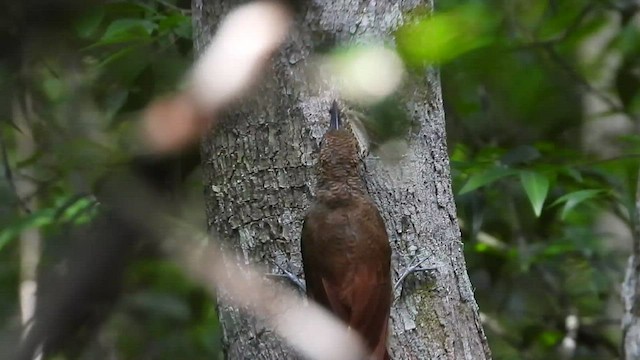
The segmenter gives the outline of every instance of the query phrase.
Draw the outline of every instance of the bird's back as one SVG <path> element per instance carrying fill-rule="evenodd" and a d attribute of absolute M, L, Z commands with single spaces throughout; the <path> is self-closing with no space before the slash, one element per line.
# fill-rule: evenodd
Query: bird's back
<path fill-rule="evenodd" d="M 390 257 L 391 252 L 384 223 L 374 203 L 365 194 L 357 194 L 340 206 L 334 207 L 320 202 L 313 206 L 305 219 L 303 229 L 301 246 L 308 293 L 310 297 L 328 309 L 361 334 L 372 351 L 378 347 L 381 354 L 374 359 L 385 359 L 386 352 L 387 325 L 391 300 Z"/>

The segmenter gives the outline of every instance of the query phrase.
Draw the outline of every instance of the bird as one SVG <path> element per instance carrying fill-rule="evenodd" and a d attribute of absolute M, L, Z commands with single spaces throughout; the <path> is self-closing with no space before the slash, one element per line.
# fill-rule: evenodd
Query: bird
<path fill-rule="evenodd" d="M 361 336 L 370 352 L 369 360 L 383 360 L 390 359 L 387 347 L 388 322 L 392 300 L 392 289 L 390 269 L 391 250 L 385 224 L 379 210 L 367 192 L 359 171 L 360 156 L 357 140 L 351 130 L 343 125 L 337 102 L 333 101 L 330 111 L 330 126 L 324 135 L 321 143 L 318 164 L 316 199 L 304 219 L 301 237 L 301 251 L 308 298 L 318 303 L 336 316 Z"/>

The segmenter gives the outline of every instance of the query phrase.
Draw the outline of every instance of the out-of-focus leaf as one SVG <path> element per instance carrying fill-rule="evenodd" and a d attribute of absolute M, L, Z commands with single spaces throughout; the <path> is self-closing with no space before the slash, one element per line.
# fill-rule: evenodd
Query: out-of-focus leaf
<path fill-rule="evenodd" d="M 570 167 L 565 167 L 560 170 L 561 173 L 565 174 L 570 177 L 577 182 L 580 183 L 584 180 L 581 172 L 574 168 Z"/>
<path fill-rule="evenodd" d="M 539 335 L 539 341 L 546 347 L 552 347 L 556 345 L 561 341 L 564 336 L 561 332 L 557 331 L 545 331 Z"/>
<path fill-rule="evenodd" d="M 187 39 L 191 39 L 192 35 L 192 31 L 191 20 L 189 17 L 179 13 L 175 13 L 170 15 L 159 21 L 158 26 L 158 30 L 161 32 L 168 31 L 172 31 L 179 36 Z"/>
<path fill-rule="evenodd" d="M 499 147 L 495 147 L 487 147 L 480 150 L 476 156 L 476 161 L 483 162 L 489 162 L 493 163 L 494 162 L 499 161 L 506 151 L 505 149 Z"/>
<path fill-rule="evenodd" d="M 110 24 L 102 37 L 95 45 L 103 45 L 121 43 L 133 41 L 145 40 L 149 39 L 151 35 L 158 25 L 151 21 L 143 19 L 119 19 Z"/>
<path fill-rule="evenodd" d="M 471 176 L 467 181 L 458 194 L 461 195 L 474 190 L 492 183 L 502 178 L 507 176 L 514 175 L 516 171 L 506 168 L 500 167 L 496 167 L 487 170 L 481 173 L 471 175 Z"/>
<path fill-rule="evenodd" d="M 493 236 L 485 232 L 480 231 L 482 232 L 478 232 L 476 240 L 477 240 L 476 246 L 476 250 L 481 252 L 482 251 L 493 250 L 491 251 L 503 252 L 508 250 L 509 248 L 507 244 Z"/>
<path fill-rule="evenodd" d="M 599 189 L 592 189 L 588 190 L 581 190 L 566 194 L 562 196 L 552 203 L 551 206 L 555 206 L 564 203 L 564 207 L 562 211 L 561 218 L 565 219 L 568 213 L 575 207 L 581 203 L 587 200 L 592 199 L 604 193 L 606 191 Z"/>
<path fill-rule="evenodd" d="M 92 215 L 82 216 L 96 204 L 96 200 L 85 195 L 79 195 L 70 198 L 67 202 L 58 207 L 54 215 L 54 220 L 56 221 L 60 219 L 67 221 L 71 221 L 75 223 L 85 223 Z"/>
<path fill-rule="evenodd" d="M 84 199 L 85 195 L 83 194 L 79 194 L 71 197 L 62 203 L 55 212 L 54 217 L 55 220 L 59 220 L 65 213 L 65 212 L 76 204 Z"/>
<path fill-rule="evenodd" d="M 535 147 L 527 145 L 522 145 L 524 146 L 519 146 L 511 150 L 502 156 L 501 161 L 504 164 L 509 166 L 526 163 L 529 163 L 540 158 L 542 154 Z"/>
<path fill-rule="evenodd" d="M 640 50 L 640 31 L 635 23 L 631 22 L 619 33 L 619 49 L 626 55 L 633 55 L 637 54 Z"/>
<path fill-rule="evenodd" d="M 493 33 L 497 23 L 496 14 L 489 12 L 483 7 L 475 3 L 469 5 L 461 6 L 451 11 L 436 14 L 409 22 L 397 30 L 395 37 L 398 51 L 407 64 L 414 67 L 419 67 L 434 63 L 441 63 L 449 61 L 469 51 L 491 44 L 494 40 Z"/>
<path fill-rule="evenodd" d="M 105 107 L 106 117 L 111 118 L 116 115 L 121 108 L 122 108 L 126 101 L 129 94 L 128 89 L 119 89 L 110 93 L 105 97 L 104 102 Z"/>
<path fill-rule="evenodd" d="M 454 148 L 450 156 L 450 161 L 452 162 L 456 162 L 463 163 L 468 161 L 469 156 L 469 152 L 470 152 L 467 146 L 461 143 L 457 143 Z"/>
<path fill-rule="evenodd" d="M 150 46 L 128 46 L 101 62 L 99 66 L 104 70 L 100 77 L 106 83 L 118 82 L 124 89 L 125 85 L 129 96 L 136 91 L 139 91 L 134 84 L 136 80 L 149 66 L 150 63 L 153 62 L 153 51 Z"/>
<path fill-rule="evenodd" d="M 77 33 L 78 37 L 86 39 L 91 37 L 95 34 L 98 29 L 104 18 L 105 14 L 104 7 L 98 6 L 91 9 L 88 13 L 83 16 L 79 17 L 75 25 L 76 35 Z"/>
<path fill-rule="evenodd" d="M 112 53 L 109 55 L 99 63 L 96 67 L 98 68 L 102 68 L 113 63 L 113 62 L 118 60 L 135 51 L 135 47 L 131 46 L 133 47 L 126 47 L 117 51 L 117 52 Z"/>
<path fill-rule="evenodd" d="M 550 182 L 548 177 L 540 173 L 529 171 L 520 171 L 520 180 L 522 185 L 533 208 L 535 215 L 539 217 L 545 200 L 548 193 Z"/>
<path fill-rule="evenodd" d="M 482 253 L 490 251 L 491 249 L 487 244 L 481 243 L 480 244 L 479 242 L 474 244 L 474 250 L 479 253 Z"/>
<path fill-rule="evenodd" d="M 559 243 L 554 243 L 544 248 L 543 252 L 543 256 L 548 258 L 549 257 L 560 255 L 572 252 L 576 250 L 575 244 L 564 242 L 557 242 Z"/>
<path fill-rule="evenodd" d="M 54 209 L 49 208 L 36 211 L 20 220 L 13 222 L 0 231 L 0 251 L 7 245 L 16 238 L 24 231 L 31 228 L 37 228 L 51 224 L 54 216 Z"/>
<path fill-rule="evenodd" d="M 59 220 L 68 221 L 72 221 L 75 223 L 84 223 L 88 221 L 93 214 L 88 214 L 87 211 L 95 205 L 95 200 L 86 197 L 80 198 L 75 196 L 68 199 L 60 199 L 54 207 L 40 209 L 18 220 L 12 222 L 7 226 L 0 230 L 0 251 L 20 235 L 24 231 L 34 228 L 41 228 L 55 223 Z"/>
<path fill-rule="evenodd" d="M 573 25 L 581 25 L 584 20 L 584 12 L 590 12 L 590 10 L 581 5 L 581 1 L 570 2 L 558 2 L 555 11 L 551 14 L 547 10 L 544 21 L 539 22 L 536 30 L 538 39 L 543 40 L 555 39 L 564 35 L 569 28 L 573 34 L 576 30 L 570 27 Z M 576 24 L 576 19 L 581 19 L 580 23 Z"/>

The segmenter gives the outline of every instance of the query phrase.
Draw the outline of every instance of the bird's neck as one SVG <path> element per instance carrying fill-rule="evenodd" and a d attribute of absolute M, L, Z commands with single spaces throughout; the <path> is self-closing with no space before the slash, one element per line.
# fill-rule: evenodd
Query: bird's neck
<path fill-rule="evenodd" d="M 349 203 L 355 198 L 362 196 L 365 192 L 364 184 L 361 178 L 357 175 L 355 176 L 344 177 L 339 180 L 331 179 L 320 179 L 317 190 L 316 196 L 318 201 L 330 206 L 330 207 L 343 206 Z"/>

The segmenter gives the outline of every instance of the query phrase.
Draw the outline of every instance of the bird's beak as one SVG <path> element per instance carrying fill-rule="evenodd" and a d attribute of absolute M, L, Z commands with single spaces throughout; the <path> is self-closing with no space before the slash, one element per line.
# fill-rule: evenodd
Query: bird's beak
<path fill-rule="evenodd" d="M 333 100 L 332 106 L 330 110 L 330 129 L 336 130 L 340 128 L 341 127 L 341 123 L 340 112 L 338 106 L 337 101 Z"/>

